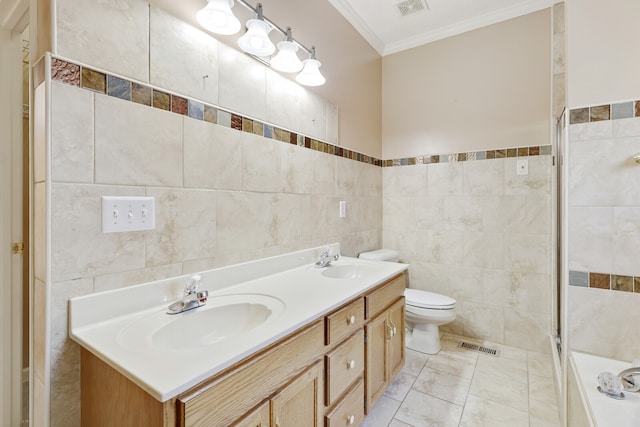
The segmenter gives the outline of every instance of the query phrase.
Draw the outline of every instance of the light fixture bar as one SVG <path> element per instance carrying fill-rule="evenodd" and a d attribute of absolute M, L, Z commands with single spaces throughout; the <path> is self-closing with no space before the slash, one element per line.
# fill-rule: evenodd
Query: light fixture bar
<path fill-rule="evenodd" d="M 282 28 L 262 14 L 262 19 L 279 32 L 286 37 L 287 35 L 287 31 L 282 29 Z M 258 14 L 258 9 L 254 7 L 250 4 L 244 0 L 234 0 L 238 3 L 241 4 L 255 14 Z M 308 48 L 293 38 L 290 40 L 300 48 L 306 51 L 310 55 L 314 54 L 313 50 Z"/>

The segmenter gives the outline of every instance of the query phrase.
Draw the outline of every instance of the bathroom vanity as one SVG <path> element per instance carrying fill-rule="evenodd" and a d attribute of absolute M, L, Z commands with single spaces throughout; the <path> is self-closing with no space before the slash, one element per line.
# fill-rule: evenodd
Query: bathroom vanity
<path fill-rule="evenodd" d="M 255 269 L 255 278 L 210 292 L 211 313 L 224 310 L 224 306 L 215 306 L 217 297 L 224 301 L 246 295 L 256 301 L 251 310 L 262 304 L 271 312 L 268 319 L 253 329 L 236 333 L 232 336 L 181 348 L 156 339 L 168 327 L 150 327 L 149 338 L 137 337 L 139 347 L 128 341 L 136 325 L 162 312 L 162 307 L 144 308 L 132 314 L 124 314 L 120 308 L 114 319 L 105 321 L 99 314 L 91 316 L 88 303 L 97 303 L 98 294 L 71 300 L 71 336 L 81 344 L 82 426 L 161 426 L 326 427 L 359 425 L 404 364 L 404 291 L 406 284 L 406 265 L 343 258 L 328 267 L 317 269 L 307 262 L 316 256 L 316 249 L 296 253 L 294 264 L 304 264 L 283 270 L 287 255 L 271 260 L 280 267 L 262 261 Z M 153 288 L 161 294 L 173 293 L 182 278 L 133 287 L 129 292 L 143 293 Z M 203 282 L 235 276 L 232 266 L 203 273 Z M 107 307 L 123 295 L 115 295 L 127 289 L 104 294 L 102 303 Z M 205 320 L 209 315 L 188 312 L 177 316 L 199 316 L 198 320 Z M 281 301 L 273 304 L 263 296 Z"/>

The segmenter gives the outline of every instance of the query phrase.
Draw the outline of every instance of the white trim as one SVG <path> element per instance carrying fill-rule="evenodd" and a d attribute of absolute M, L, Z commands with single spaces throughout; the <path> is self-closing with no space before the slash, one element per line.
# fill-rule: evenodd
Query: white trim
<path fill-rule="evenodd" d="M 351 6 L 346 0 L 328 0 L 347 20 L 360 34 L 382 57 L 385 49 L 385 45 L 383 42 Z"/>
<path fill-rule="evenodd" d="M 544 0 L 529 0 L 529 1 L 517 4 L 513 6 L 501 9 L 479 16 L 465 20 L 449 26 L 415 35 L 396 42 L 385 44 L 383 52 L 383 56 L 395 53 L 456 35 L 518 17 L 550 7 L 556 1 Z"/>
<path fill-rule="evenodd" d="M 354 9 L 349 3 L 349 0 L 328 0 L 351 24 L 360 34 L 381 56 L 385 56 L 432 42 L 490 25 L 541 10 L 550 7 L 554 4 L 560 2 L 557 0 L 529 0 L 479 16 L 437 29 L 417 34 L 394 42 L 386 43 L 378 37 L 376 33 Z"/>

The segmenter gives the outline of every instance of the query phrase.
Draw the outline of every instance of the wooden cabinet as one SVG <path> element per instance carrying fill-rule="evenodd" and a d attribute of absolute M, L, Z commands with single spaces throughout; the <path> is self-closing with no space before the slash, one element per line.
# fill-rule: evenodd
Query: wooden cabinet
<path fill-rule="evenodd" d="M 232 426 L 234 427 L 271 427 L 270 420 L 271 419 L 270 414 L 270 401 L 266 400 L 259 405 L 260 406 L 248 414 L 239 421 Z"/>
<path fill-rule="evenodd" d="M 345 304 L 286 337 L 166 402 L 160 402 L 88 351 L 82 348 L 81 378 L 82 394 L 82 426 L 141 427 L 327 427 L 359 425 L 392 380 L 404 364 L 404 299 L 405 277 L 403 273 L 369 291 L 356 296 Z"/>
<path fill-rule="evenodd" d="M 366 366 L 365 385 L 366 391 L 365 407 L 367 415 L 403 366 L 405 357 L 404 340 L 404 329 L 405 325 L 404 312 L 404 296 L 399 292 L 400 288 L 396 282 L 392 282 L 385 288 L 371 294 L 371 304 L 366 305 L 371 308 L 370 313 L 375 316 L 365 324 L 366 342 L 365 346 L 366 360 Z M 381 295 L 390 298 L 393 303 L 382 310 L 383 305 Z"/>
<path fill-rule="evenodd" d="M 323 375 L 322 362 L 317 362 L 301 375 L 274 396 L 271 400 L 271 425 L 274 427 L 320 427 L 322 424 L 322 418 L 323 408 L 322 403 Z"/>

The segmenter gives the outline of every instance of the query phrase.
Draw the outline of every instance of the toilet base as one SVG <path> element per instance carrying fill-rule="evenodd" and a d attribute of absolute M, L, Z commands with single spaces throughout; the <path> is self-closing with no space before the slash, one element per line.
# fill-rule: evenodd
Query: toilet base
<path fill-rule="evenodd" d="M 439 326 L 436 324 L 430 323 L 422 324 L 414 324 L 412 329 L 410 325 L 405 338 L 406 347 L 413 350 L 424 353 L 434 355 L 440 351 L 441 347 L 439 330 Z"/>

